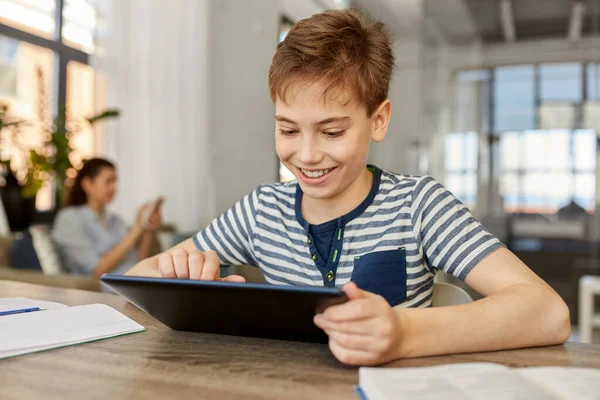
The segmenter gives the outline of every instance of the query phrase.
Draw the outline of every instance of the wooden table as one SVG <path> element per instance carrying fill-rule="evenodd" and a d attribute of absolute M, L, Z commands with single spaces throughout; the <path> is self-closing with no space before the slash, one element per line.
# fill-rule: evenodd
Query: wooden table
<path fill-rule="evenodd" d="M 358 368 L 344 366 L 336 361 L 324 345 L 173 331 L 116 295 L 56 288 L 0 280 L 0 297 L 25 297 L 54 301 L 70 305 L 97 303 L 108 304 L 146 327 L 145 332 L 40 353 L 36 353 L 0 361 L 0 396 L 3 400 L 16 399 L 123 399 L 127 398 L 220 399 L 357 399 L 352 387 L 358 383 Z M 389 367 L 413 367 L 465 362 L 493 362 L 515 367 L 551 365 L 600 368 L 600 346 L 569 343 L 563 346 L 485 353 L 445 356 L 403 360 L 390 363 Z"/>

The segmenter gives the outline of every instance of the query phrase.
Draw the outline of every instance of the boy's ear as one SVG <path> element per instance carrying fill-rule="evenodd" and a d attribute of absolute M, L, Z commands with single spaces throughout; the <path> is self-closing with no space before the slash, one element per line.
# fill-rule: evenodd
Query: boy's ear
<path fill-rule="evenodd" d="M 391 101 L 387 99 L 383 101 L 373 114 L 373 130 L 371 138 L 375 141 L 378 142 L 382 141 L 385 137 L 388 127 L 391 115 Z"/>

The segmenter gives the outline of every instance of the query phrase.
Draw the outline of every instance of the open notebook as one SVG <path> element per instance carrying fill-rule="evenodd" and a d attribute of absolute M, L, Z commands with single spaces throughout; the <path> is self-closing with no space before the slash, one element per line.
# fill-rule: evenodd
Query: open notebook
<path fill-rule="evenodd" d="M 0 359 L 35 352 L 108 338 L 143 331 L 144 327 L 107 305 L 97 304 L 69 307 L 56 303 L 19 298 L 6 299 L 0 299 L 0 309 L 19 308 L 37 306 L 45 311 L 40 311 L 0 316 Z"/>
<path fill-rule="evenodd" d="M 521 400 L 545 399 L 584 400 L 600 400 L 600 369 L 592 369 L 561 367 L 542 367 L 513 369 L 496 364 L 486 363 L 468 363 L 419 368 L 360 368 L 359 373 L 360 395 L 369 400 L 405 399 L 434 400 L 452 399 Z"/>

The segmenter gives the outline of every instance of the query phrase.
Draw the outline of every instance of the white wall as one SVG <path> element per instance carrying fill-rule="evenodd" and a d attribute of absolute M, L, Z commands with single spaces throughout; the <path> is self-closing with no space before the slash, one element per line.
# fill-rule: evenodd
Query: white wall
<path fill-rule="evenodd" d="M 210 116 L 209 141 L 211 173 L 215 191 L 216 211 L 219 215 L 261 183 L 277 181 L 279 177 L 278 164 L 274 143 L 275 132 L 274 109 L 268 90 L 268 73 L 278 40 L 280 15 L 277 0 L 246 1 L 242 0 L 222 0 L 212 3 L 210 26 L 210 83 L 209 108 Z"/>
<path fill-rule="evenodd" d="M 106 105 L 122 109 L 122 118 L 108 124 L 104 147 L 106 155 L 117 162 L 120 172 L 120 193 L 114 204 L 115 210 L 129 221 L 133 220 L 137 206 L 159 194 L 166 195 L 165 220 L 174 223 L 181 232 L 198 230 L 260 183 L 277 179 L 277 165 L 273 141 L 274 130 L 273 111 L 267 88 L 268 68 L 277 43 L 279 16 L 278 0 L 263 0 L 256 2 L 241 0 L 127 0 L 112 1 L 111 9 L 106 15 L 106 26 L 99 39 L 98 55 L 94 60 L 94 66 L 106 76 L 108 83 Z"/>

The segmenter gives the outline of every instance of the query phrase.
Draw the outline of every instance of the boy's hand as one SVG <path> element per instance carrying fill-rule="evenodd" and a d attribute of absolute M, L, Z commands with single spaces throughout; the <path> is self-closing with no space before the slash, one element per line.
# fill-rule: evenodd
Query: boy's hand
<path fill-rule="evenodd" d="M 165 252 L 159 256 L 159 271 L 162 276 L 168 278 L 220 281 L 233 282 L 245 282 L 245 278 L 238 275 L 232 275 L 225 278 L 220 278 L 220 261 L 215 251 L 210 251 L 202 252 L 197 250 L 189 253 L 185 250 L 180 248 L 174 251 L 170 254 Z"/>
<path fill-rule="evenodd" d="M 360 289 L 351 281 L 342 288 L 351 301 L 343 304 L 329 307 L 322 313 L 314 317 L 315 324 L 326 332 L 329 337 L 329 347 L 336 358 L 345 364 L 358 365 L 377 365 L 398 358 L 398 351 L 403 329 L 397 310 L 393 309 L 383 297 Z"/>

